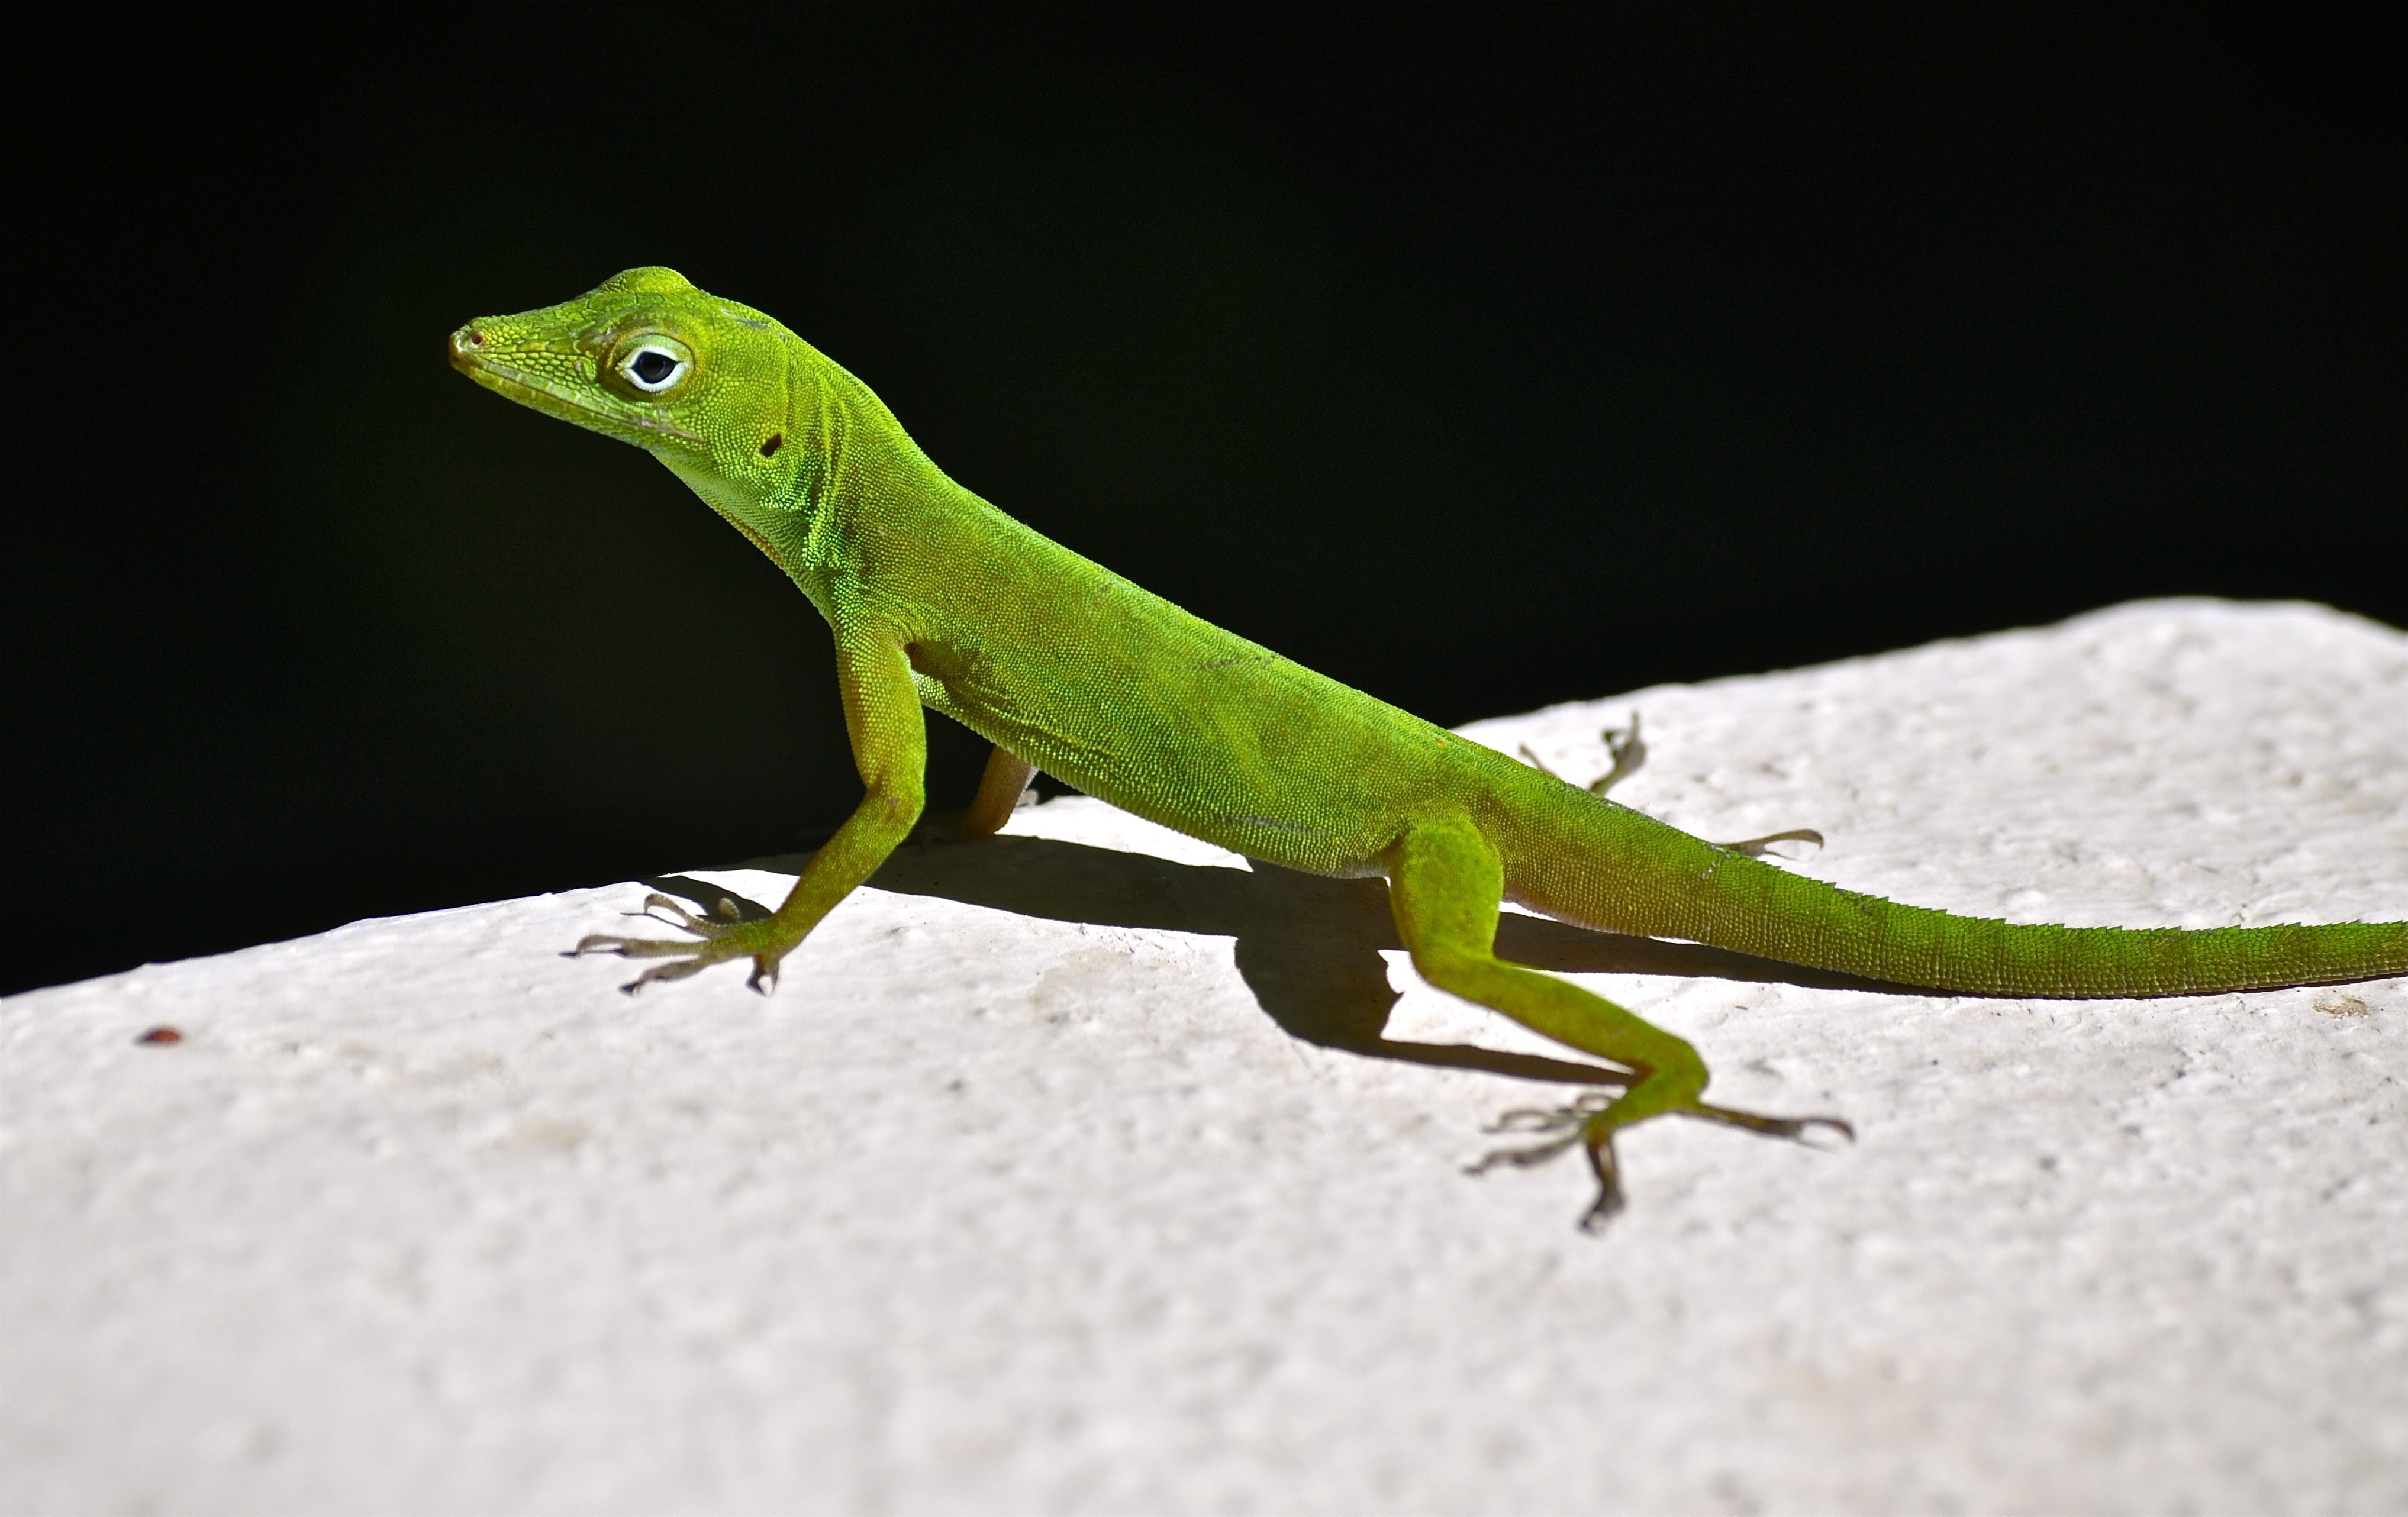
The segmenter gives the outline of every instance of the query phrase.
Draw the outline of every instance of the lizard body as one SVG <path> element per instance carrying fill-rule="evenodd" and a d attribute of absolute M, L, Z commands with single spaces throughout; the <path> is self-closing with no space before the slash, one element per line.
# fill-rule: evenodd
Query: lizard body
<path fill-rule="evenodd" d="M 2321 983 L 2408 973 L 2408 923 L 2181 930 L 2017 925 L 1946 914 L 1838 889 L 1698 838 L 1423 721 L 1197 618 L 1023 525 L 946 477 L 862 382 L 764 313 L 703 293 L 672 270 L 642 267 L 558 307 L 471 322 L 450 337 L 452 365 L 506 397 L 650 451 L 795 580 L 832 627 L 849 734 L 867 793 L 770 917 L 755 922 L 681 921 L 695 941 L 590 937 L 579 950 L 659 959 L 626 989 L 749 958 L 756 988 L 773 982 L 782 958 L 912 830 L 924 811 L 924 705 L 960 721 L 996 745 L 976 801 L 954 825 L 968 837 L 998 829 L 1036 769 L 1143 817 L 1259 860 L 1321 874 L 1385 876 L 1398 929 L 1424 979 L 1630 1072 L 1621 1096 L 1570 1108 L 1529 1157 L 1581 1145 L 1599 1180 L 1591 1225 L 1621 1204 L 1612 1137 L 1629 1123 L 1670 1111 L 1791 1138 L 1835 1119 L 1769 1119 L 1705 1104 L 1706 1067 L 1691 1045 L 1571 983 L 1494 957 L 1498 904 L 1508 898 L 1586 928 L 1679 937 L 1803 966 L 1928 988 L 2027 997 L 2157 996 Z"/>

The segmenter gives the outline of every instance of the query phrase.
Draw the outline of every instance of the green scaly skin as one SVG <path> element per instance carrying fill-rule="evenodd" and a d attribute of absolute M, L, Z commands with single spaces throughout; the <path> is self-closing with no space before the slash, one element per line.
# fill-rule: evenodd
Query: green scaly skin
<path fill-rule="evenodd" d="M 1900 984 L 2017 997 L 2197 995 L 2408 974 L 2408 923 L 2179 931 L 2028 926 L 1953 916 L 1840 890 L 1697 838 L 1439 728 L 1210 624 L 1028 529 L 946 477 L 861 381 L 762 312 L 704 293 L 667 268 L 638 268 L 552 308 L 475 321 L 451 336 L 451 362 L 479 383 L 538 410 L 644 448 L 792 577 L 833 628 L 845 718 L 867 794 L 768 919 L 721 923 L 679 915 L 691 941 L 588 937 L 578 950 L 659 959 L 626 989 L 749 958 L 756 989 L 772 984 L 781 960 L 911 832 L 924 811 L 924 704 L 963 723 L 997 745 L 977 800 L 953 829 L 970 837 L 998 828 L 1037 767 L 1139 815 L 1254 858 L 1321 874 L 1385 876 L 1398 929 L 1425 980 L 1629 1071 L 1618 1098 L 1590 1097 L 1539 1124 L 1554 1140 L 1504 1157 L 1521 1162 L 1582 1145 L 1600 1183 L 1587 1226 L 1620 1207 L 1612 1135 L 1646 1117 L 1679 1112 L 1792 1138 L 1836 1119 L 1771 1120 L 1703 1104 L 1708 1070 L 1688 1043 L 1570 983 L 1496 958 L 1492 951 L 1500 901 L 1511 899 L 1591 929 L 1677 937 Z"/>

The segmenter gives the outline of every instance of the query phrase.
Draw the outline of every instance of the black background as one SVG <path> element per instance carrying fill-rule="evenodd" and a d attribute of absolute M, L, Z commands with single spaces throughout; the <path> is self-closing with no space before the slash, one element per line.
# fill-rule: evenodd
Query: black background
<path fill-rule="evenodd" d="M 1747 8 L 1518 31 L 1480 16 L 1241 23 L 1218 11 L 859 19 L 789 7 L 775 24 L 668 7 L 562 14 L 544 32 L 230 34 L 84 39 L 36 71 L 57 101 L 18 113 L 17 477 L 6 552 L 10 923 L 0 989 L 307 932 L 349 920 L 778 852 L 855 799 L 821 622 L 779 573 L 640 453 L 501 402 L 445 368 L 440 338 L 468 317 L 551 303 L 645 262 L 774 312 L 873 385 L 952 475 L 1040 529 L 1211 619 L 1440 723 L 2051 619 L 2143 594 L 2301 595 L 2407 623 L 2400 82 L 2388 37 L 2223 21 L 1863 19 Z M 938 736 L 931 796 L 958 805 L 981 753 L 957 729 Z"/>

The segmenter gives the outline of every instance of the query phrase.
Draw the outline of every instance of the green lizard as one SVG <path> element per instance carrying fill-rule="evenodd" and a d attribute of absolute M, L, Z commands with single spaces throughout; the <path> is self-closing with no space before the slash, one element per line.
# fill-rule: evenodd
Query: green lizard
<path fill-rule="evenodd" d="M 1713 845 L 1425 722 L 1196 618 L 1019 523 L 944 475 L 863 383 L 767 316 L 657 267 L 628 270 L 567 304 L 468 322 L 448 339 L 452 365 L 498 394 L 650 451 L 791 577 L 832 626 L 843 709 L 866 795 L 766 919 L 698 920 L 659 895 L 690 940 L 588 936 L 575 951 L 658 959 L 624 990 L 748 958 L 753 988 L 773 986 L 781 962 L 922 821 L 926 705 L 995 743 L 975 801 L 951 826 L 968 837 L 998 830 L 1039 768 L 1129 811 L 1258 860 L 1332 876 L 1384 876 L 1400 938 L 1426 980 L 1627 1071 L 1617 1097 L 1591 1096 L 1538 1124 L 1553 1140 L 1504 1156 L 1519 1163 L 1581 1146 L 1598 1183 L 1583 1225 L 1596 1227 L 1622 1205 L 1613 1135 L 1639 1121 L 1671 1112 L 1795 1138 L 1837 1118 L 1768 1118 L 1704 1103 L 1709 1070 L 1693 1046 L 1585 989 L 1494 956 L 1500 902 L 1509 899 L 1588 929 L 1679 938 L 1906 986 L 2023 997 L 2146 997 L 2323 983 L 2408 974 L 2408 922 L 2177 931 L 2017 925 L 1895 904 L 1782 871 L 1738 845 Z"/>

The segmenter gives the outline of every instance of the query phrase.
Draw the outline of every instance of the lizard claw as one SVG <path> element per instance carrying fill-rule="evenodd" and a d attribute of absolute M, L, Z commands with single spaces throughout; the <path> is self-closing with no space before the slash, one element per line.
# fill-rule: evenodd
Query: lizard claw
<path fill-rule="evenodd" d="M 1818 1127 L 1831 1129 L 1851 1144 L 1856 1139 L 1852 1123 L 1837 1117 L 1774 1118 L 1698 1103 L 1675 1109 L 1681 1114 L 1734 1126 L 1762 1135 L 1795 1141 L 1811 1148 L 1821 1147 L 1809 1140 L 1810 1131 Z"/>
<path fill-rule="evenodd" d="M 649 966 L 637 979 L 619 987 L 623 994 L 634 996 L 647 984 L 685 979 L 698 972 L 710 962 L 698 954 L 694 957 L 680 959 Z M 681 947 L 684 945 L 664 945 L 671 947 Z"/>
<path fill-rule="evenodd" d="M 1590 1138 L 1586 1145 L 1587 1153 L 1598 1188 L 1597 1197 L 1577 1224 L 1581 1232 L 1591 1235 L 1600 1233 L 1613 1217 L 1625 1209 L 1625 1198 L 1618 1176 L 1618 1162 L 1609 1132 Z"/>
<path fill-rule="evenodd" d="M 586 935 L 565 957 L 605 954 L 625 958 L 665 958 L 671 962 L 652 965 L 620 989 L 632 996 L 648 984 L 682 980 L 718 963 L 750 955 L 754 964 L 748 986 L 765 996 L 775 988 L 782 948 L 770 941 L 774 924 L 768 920 L 745 921 L 734 900 L 723 897 L 713 911 L 719 921 L 695 916 L 666 894 L 648 894 L 640 910 L 624 914 L 646 917 L 694 936 L 698 941 L 633 937 L 599 934 Z"/>
<path fill-rule="evenodd" d="M 640 910 L 625 914 L 645 916 L 705 937 L 718 937 L 725 929 L 719 923 L 696 917 L 672 897 L 663 893 L 655 892 L 647 895 Z M 732 898 L 722 896 L 716 906 L 714 914 L 731 923 L 740 920 L 740 911 Z M 662 909 L 670 912 L 669 916 L 664 917 L 658 914 Z"/>
<path fill-rule="evenodd" d="M 1543 1164 L 1577 1147 L 1584 1149 L 1598 1184 L 1597 1196 L 1578 1223 L 1579 1230 L 1592 1235 L 1600 1231 L 1626 1206 L 1612 1140 L 1612 1126 L 1599 1119 L 1624 1097 L 1620 1093 L 1590 1091 L 1557 1109 L 1519 1109 L 1504 1112 L 1486 1131 L 1545 1135 L 1545 1140 L 1529 1146 L 1492 1151 L 1464 1172 L 1476 1175 L 1500 1166 L 1529 1167 Z"/>
<path fill-rule="evenodd" d="M 1610 1107 L 1618 1096 L 1600 1092 L 1584 1094 L 1565 1107 L 1554 1109 L 1514 1109 L 1506 1111 L 1483 1130 L 1492 1134 L 1527 1134 L 1545 1139 L 1531 1146 L 1494 1149 L 1463 1171 L 1477 1176 L 1498 1166 L 1528 1167 L 1551 1161 L 1581 1141 L 1587 1120 Z"/>
<path fill-rule="evenodd" d="M 1618 1093 L 1600 1091 L 1583 1094 L 1562 1108 L 1512 1109 L 1503 1112 L 1485 1131 L 1528 1135 L 1541 1139 L 1527 1146 L 1493 1150 L 1464 1170 L 1474 1176 L 1500 1166 L 1529 1167 L 1544 1164 L 1577 1147 L 1584 1148 L 1598 1187 L 1596 1198 L 1578 1224 L 1582 1232 L 1598 1233 L 1625 1206 L 1612 1135 L 1622 1123 L 1608 1114 L 1624 1097 Z M 1662 1109 L 1817 1148 L 1809 1136 L 1816 1128 L 1828 1128 L 1852 1143 L 1856 1137 L 1851 1123 L 1835 1117 L 1773 1118 L 1693 1101 Z"/>

